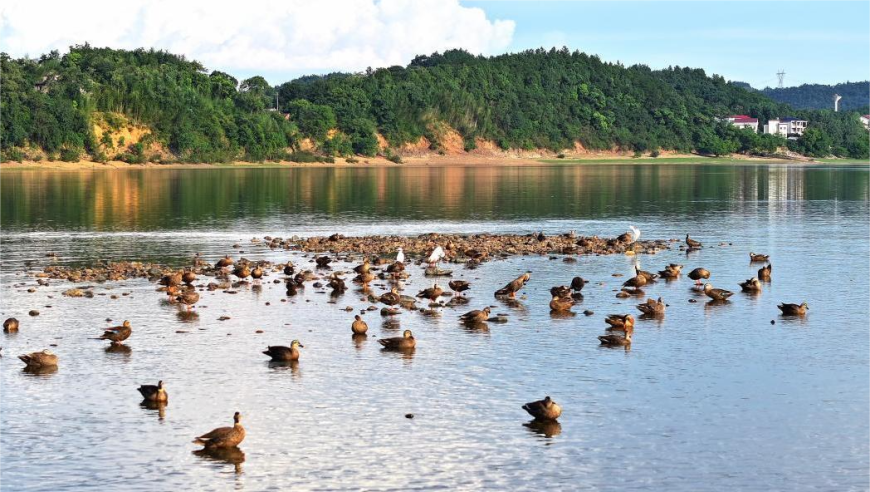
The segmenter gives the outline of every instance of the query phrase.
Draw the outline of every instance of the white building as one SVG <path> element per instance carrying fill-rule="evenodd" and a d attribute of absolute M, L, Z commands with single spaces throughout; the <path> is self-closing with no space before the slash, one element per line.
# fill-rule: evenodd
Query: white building
<path fill-rule="evenodd" d="M 870 129 L 870 115 L 863 115 L 859 117 L 859 118 L 861 122 L 866 129 Z"/>
<path fill-rule="evenodd" d="M 764 125 L 764 133 L 778 135 L 786 138 L 802 136 L 807 127 L 808 121 L 792 117 L 784 117 L 784 118 L 769 120 L 767 124 Z"/>
<path fill-rule="evenodd" d="M 758 118 L 752 118 L 746 115 L 733 115 L 724 118 L 723 120 L 728 122 L 732 125 L 740 129 L 747 128 L 751 128 L 754 132 L 758 132 Z"/>

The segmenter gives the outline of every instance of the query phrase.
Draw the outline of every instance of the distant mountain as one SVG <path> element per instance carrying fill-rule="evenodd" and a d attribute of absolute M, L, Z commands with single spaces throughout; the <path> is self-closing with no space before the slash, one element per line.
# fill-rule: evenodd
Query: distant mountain
<path fill-rule="evenodd" d="M 850 82 L 833 85 L 805 84 L 797 87 L 775 88 L 766 88 L 759 91 L 763 94 L 778 102 L 787 104 L 797 109 L 833 109 L 833 95 L 838 94 L 843 97 L 838 107 L 842 110 L 855 110 L 867 107 L 870 103 L 870 80 L 862 82 Z"/>

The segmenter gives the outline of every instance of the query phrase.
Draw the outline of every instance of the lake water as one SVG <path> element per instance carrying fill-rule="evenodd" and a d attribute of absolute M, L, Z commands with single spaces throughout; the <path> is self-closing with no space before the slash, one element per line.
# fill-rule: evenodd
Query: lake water
<path fill-rule="evenodd" d="M 0 490 L 373 490 L 575 489 L 632 490 L 867 490 L 870 466 L 868 324 L 870 177 L 867 166 L 696 165 L 680 164 L 444 168 L 143 170 L 82 172 L 3 171 L 0 182 L 3 319 L 13 315 L 21 321 L 20 334 L 2 336 Z M 351 340 L 349 305 L 358 311 L 370 305 L 355 286 L 336 300 L 310 285 L 289 299 L 277 272 L 235 294 L 204 292 L 195 316 L 184 315 L 144 279 L 95 284 L 95 298 L 65 298 L 66 281 L 38 287 L 31 273 L 50 263 L 77 264 L 106 259 L 145 259 L 183 265 L 198 251 L 211 261 L 225 254 L 307 265 L 310 257 L 251 244 L 252 237 L 282 236 L 505 232 L 618 235 L 633 223 L 647 239 L 698 237 L 706 248 L 689 254 L 676 248 L 653 255 L 579 256 L 574 264 L 550 257 L 516 257 L 489 262 L 472 271 L 453 264 L 454 276 L 471 281 L 468 307 L 443 309 L 439 318 L 405 311 L 390 325 L 376 312 L 365 314 L 371 336 L 361 344 Z M 645 289 L 670 304 L 664 321 L 638 321 L 631 351 L 599 348 L 607 313 L 635 313 L 636 299 L 616 299 L 615 291 L 637 262 L 650 271 L 672 262 L 709 268 L 713 285 L 737 292 L 727 305 L 709 305 L 686 278 Z M 218 459 L 194 454 L 193 436 L 230 424 L 233 411 L 241 411 L 248 435 L 239 454 Z M 574 317 L 552 317 L 547 306 L 550 287 L 567 283 L 577 274 L 591 281 Z M 521 404 L 550 395 L 565 408 L 558 426 L 531 427 Z M 759 296 L 742 295 L 736 283 L 754 275 L 760 264 L 749 264 L 749 251 L 772 255 L 773 279 Z M 15 355 L 49 347 L 61 358 L 57 373 L 27 374 Z M 299 365 L 274 368 L 260 352 L 268 345 L 287 345 L 296 338 L 305 345 Z M 471 331 L 456 323 L 458 314 L 489 305 L 510 321 Z M 134 325 L 127 351 L 107 351 L 106 342 L 88 339 L 126 318 Z M 143 408 L 136 387 L 163 379 L 171 400 L 163 412 Z M 493 298 L 493 291 L 527 269 L 534 273 L 517 306 Z M 376 338 L 398 335 L 411 328 L 419 344 L 413 355 L 382 352 Z M 776 304 L 806 301 L 811 311 L 801 319 L 781 317 Z M 410 295 L 431 284 L 414 265 L 404 291 Z"/>

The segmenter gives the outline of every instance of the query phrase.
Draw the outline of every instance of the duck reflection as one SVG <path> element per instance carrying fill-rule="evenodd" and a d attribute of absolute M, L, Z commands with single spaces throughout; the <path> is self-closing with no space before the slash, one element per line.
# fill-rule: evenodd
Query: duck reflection
<path fill-rule="evenodd" d="M 230 448 L 218 448 L 212 449 L 206 448 L 193 451 L 192 454 L 208 461 L 230 464 L 234 465 L 234 470 L 237 475 L 243 473 L 242 464 L 246 460 L 245 454 L 239 447 L 232 447 Z"/>
<path fill-rule="evenodd" d="M 116 343 L 112 343 L 105 348 L 105 353 L 111 356 L 120 356 L 125 359 L 129 357 L 132 353 L 132 348 L 124 344 Z"/>
<path fill-rule="evenodd" d="M 299 368 L 299 360 L 295 360 L 291 361 L 268 361 L 268 367 L 273 370 L 278 371 L 284 371 L 289 369 L 294 379 L 300 376 L 301 372 Z"/>
<path fill-rule="evenodd" d="M 731 300 L 725 299 L 723 300 L 711 300 L 705 303 L 705 310 L 711 309 L 715 309 L 718 307 L 727 306 L 731 304 Z"/>
<path fill-rule="evenodd" d="M 32 376 L 47 377 L 52 375 L 58 371 L 58 365 L 48 366 L 32 366 L 28 365 L 23 368 L 22 372 L 26 375 Z"/>
<path fill-rule="evenodd" d="M 165 410 L 169 403 L 167 402 L 146 401 L 148 400 L 140 402 L 140 407 L 151 412 L 156 411 L 158 415 L 158 419 L 162 422 L 165 418 Z"/>
<path fill-rule="evenodd" d="M 489 324 L 485 321 L 480 321 L 478 322 L 474 322 L 460 323 L 460 326 L 466 331 L 470 333 L 483 334 L 490 335 L 490 329 Z"/>
<path fill-rule="evenodd" d="M 388 318 L 383 321 L 381 326 L 382 330 L 389 331 L 395 331 L 401 328 L 400 319 Z"/>
<path fill-rule="evenodd" d="M 561 434 L 561 425 L 558 421 L 552 420 L 539 420 L 535 419 L 523 424 L 529 431 L 535 434 L 543 436 L 547 438 L 552 438 Z"/>
<path fill-rule="evenodd" d="M 550 310 L 550 319 L 570 319 L 576 316 L 576 313 L 572 311 L 558 311 Z"/>
<path fill-rule="evenodd" d="M 184 323 L 191 323 L 195 322 L 199 320 L 199 313 L 195 311 L 179 310 L 176 314 L 177 319 Z"/>
<path fill-rule="evenodd" d="M 352 340 L 355 348 L 358 352 L 363 348 L 367 339 L 368 338 L 366 334 L 352 334 Z"/>

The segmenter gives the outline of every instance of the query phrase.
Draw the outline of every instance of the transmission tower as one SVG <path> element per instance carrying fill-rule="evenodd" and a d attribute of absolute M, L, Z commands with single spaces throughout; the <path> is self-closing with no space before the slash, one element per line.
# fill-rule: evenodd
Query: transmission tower
<path fill-rule="evenodd" d="M 784 69 L 780 69 L 780 70 L 781 71 L 777 72 L 778 82 L 778 88 L 783 88 L 784 86 L 784 77 L 786 73 L 785 73 Z"/>

